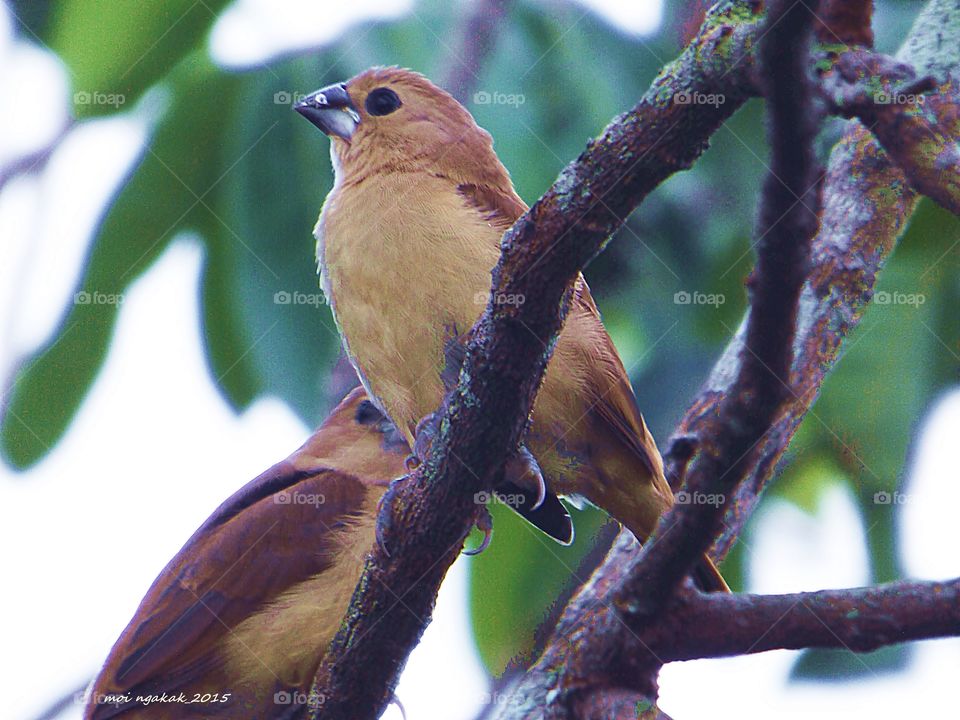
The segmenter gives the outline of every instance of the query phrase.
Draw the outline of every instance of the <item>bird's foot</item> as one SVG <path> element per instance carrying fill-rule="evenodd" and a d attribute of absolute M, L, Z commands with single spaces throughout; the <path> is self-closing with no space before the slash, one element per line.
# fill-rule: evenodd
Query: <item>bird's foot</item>
<path fill-rule="evenodd" d="M 439 432 L 439 428 L 442 417 L 442 407 L 441 409 L 422 418 L 418 423 L 414 432 L 414 441 L 413 452 L 405 459 L 405 466 L 410 473 L 415 470 L 428 458 L 433 443 Z"/>
<path fill-rule="evenodd" d="M 396 694 L 392 694 L 389 704 L 392 704 L 397 706 L 401 714 L 402 720 L 407 720 L 407 715 L 405 709 L 403 705 Z"/>
<path fill-rule="evenodd" d="M 480 554 L 488 548 L 492 539 L 493 525 L 492 515 L 486 505 L 482 505 L 479 510 L 477 518 L 475 522 L 475 527 L 484 533 L 484 537 L 480 545 L 475 548 L 463 551 L 462 555 L 475 556 Z"/>
<path fill-rule="evenodd" d="M 384 494 L 378 502 L 377 511 L 377 519 L 375 525 L 375 537 L 377 545 L 386 556 L 390 558 L 391 554 L 386 543 L 386 537 L 389 533 L 392 527 L 392 504 L 400 482 L 408 478 L 410 475 L 404 475 L 393 480 Z"/>
<path fill-rule="evenodd" d="M 527 506 L 529 512 L 535 511 L 542 505 L 547 494 L 546 485 L 542 471 L 536 459 L 526 447 L 521 444 L 516 453 L 507 460 L 504 466 L 504 480 L 528 492 L 535 492 L 533 502 Z"/>

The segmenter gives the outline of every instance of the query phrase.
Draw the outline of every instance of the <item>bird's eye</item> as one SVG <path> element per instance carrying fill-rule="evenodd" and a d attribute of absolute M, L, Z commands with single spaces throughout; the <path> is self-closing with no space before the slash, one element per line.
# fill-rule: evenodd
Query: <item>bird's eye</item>
<path fill-rule="evenodd" d="M 371 115 L 376 116 L 381 116 L 389 114 L 393 112 L 401 106 L 401 100 L 392 89 L 385 87 L 375 89 L 369 93 L 366 99 L 365 104 L 366 111 Z"/>

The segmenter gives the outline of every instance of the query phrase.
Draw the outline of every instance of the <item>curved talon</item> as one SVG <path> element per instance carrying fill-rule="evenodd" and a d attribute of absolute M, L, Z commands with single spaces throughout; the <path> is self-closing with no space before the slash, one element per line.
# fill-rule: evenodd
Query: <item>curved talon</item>
<path fill-rule="evenodd" d="M 411 472 L 415 471 L 421 464 L 421 460 L 414 454 L 410 454 L 405 460 L 405 466 L 408 471 Z"/>
<path fill-rule="evenodd" d="M 531 485 L 535 484 L 537 492 L 536 499 L 529 508 L 529 512 L 535 511 L 543 505 L 547 495 L 547 489 L 543 473 L 535 457 L 524 445 L 520 445 L 516 453 L 505 462 L 505 476 L 509 481 L 525 490 L 531 489 Z"/>
<path fill-rule="evenodd" d="M 396 694 L 392 694 L 389 704 L 393 704 L 397 706 L 401 713 L 403 720 L 407 720 L 407 716 L 403 705 Z"/>
<path fill-rule="evenodd" d="M 468 556 L 475 556 L 480 554 L 488 548 L 492 540 L 493 526 L 492 516 L 486 506 L 481 508 L 480 513 L 475 523 L 475 527 L 484 533 L 484 538 L 480 545 L 472 549 L 462 551 L 462 554 Z"/>
<path fill-rule="evenodd" d="M 534 511 L 540 508 L 543 504 L 546 498 L 547 492 L 545 481 L 541 472 L 539 472 L 539 468 L 537 468 L 538 472 L 534 475 L 538 483 L 538 493 L 537 498 L 530 511 Z"/>
<path fill-rule="evenodd" d="M 418 422 L 414 431 L 414 444 L 412 448 L 413 454 L 420 459 L 424 459 L 428 457 L 434 440 L 439 432 L 439 423 L 442 416 L 435 412 L 424 417 Z"/>
<path fill-rule="evenodd" d="M 377 506 L 377 520 L 375 523 L 375 540 L 381 551 L 388 557 L 392 556 L 385 542 L 384 533 L 392 523 L 392 513 L 386 513 L 386 519 L 381 520 L 383 507 L 392 503 L 393 496 L 396 491 L 397 482 L 409 476 L 405 475 L 395 479 L 391 482 L 383 496 L 380 499 Z"/>
<path fill-rule="evenodd" d="M 385 556 L 390 557 L 390 553 L 386 545 L 385 540 L 383 536 L 383 531 L 380 522 L 377 522 L 375 528 L 375 536 L 376 542 L 378 546 Z"/>

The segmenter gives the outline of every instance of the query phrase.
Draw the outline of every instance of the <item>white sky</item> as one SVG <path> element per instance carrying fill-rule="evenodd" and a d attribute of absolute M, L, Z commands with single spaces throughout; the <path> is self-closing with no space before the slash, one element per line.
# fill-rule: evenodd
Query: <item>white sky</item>
<path fill-rule="evenodd" d="M 0 465 L 0 575 L 8 579 L 0 621 L 0 703 L 5 717 L 27 720 L 67 689 L 92 676 L 154 577 L 204 518 L 231 492 L 298 446 L 309 432 L 279 400 L 262 399 L 239 418 L 231 413 L 209 378 L 200 339 L 197 287 L 203 257 L 198 243 L 181 237 L 127 293 L 107 362 L 64 440 L 36 468 L 21 476 Z M 68 139 L 40 178 L 16 181 L 0 195 L 0 375 L 52 332 L 71 296 L 102 205 L 136 155 L 143 138 L 143 118 L 131 115 L 87 125 Z M 955 702 L 954 679 L 960 663 L 960 640 L 922 644 L 909 673 L 840 685 L 787 683 L 793 653 L 781 652 L 727 660 L 668 665 L 661 677 L 661 706 L 676 718 L 851 718 L 897 718 L 918 713 L 918 699 L 940 708 Z M 767 506 L 760 517 L 749 564 L 751 590 L 777 592 L 857 585 L 865 581 L 865 551 L 853 500 L 838 488 L 825 496 L 815 517 L 782 503 Z M 911 480 L 911 502 L 902 509 L 906 567 L 915 577 L 944 578 L 960 574 L 957 528 L 960 392 L 943 399 L 925 424 Z M 398 692 L 411 720 L 474 718 L 487 685 L 472 645 L 466 612 L 466 559 L 459 560 L 444 584 L 434 621 L 406 669 Z M 392 18 L 410 9 L 405 0 L 367 0 L 325 5 L 321 17 L 316 3 L 238 0 L 215 27 L 211 43 L 222 62 L 255 63 L 279 50 L 305 46 L 336 36 L 358 18 L 376 13 Z M 0 11 L 0 163 L 49 143 L 65 118 L 70 80 L 55 57 L 24 42 L 12 43 L 9 13 Z M 591 4 L 631 33 L 656 26 L 660 4 L 592 0 Z M 79 705 L 62 717 L 80 717 Z M 384 717 L 400 717 L 392 707 Z"/>

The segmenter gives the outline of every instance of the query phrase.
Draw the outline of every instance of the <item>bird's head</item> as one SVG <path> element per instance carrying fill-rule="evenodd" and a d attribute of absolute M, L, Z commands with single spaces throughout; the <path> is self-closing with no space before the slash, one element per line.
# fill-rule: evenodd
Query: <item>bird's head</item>
<path fill-rule="evenodd" d="M 419 73 L 395 67 L 379 67 L 366 70 L 347 81 L 323 88 L 307 96 L 294 106 L 297 111 L 331 138 L 333 159 L 338 176 L 342 179 L 399 169 L 406 170 L 427 166 L 433 171 L 449 169 L 454 176 L 465 175 L 473 181 L 483 181 L 475 175 L 495 175 L 498 181 L 502 167 L 494 154 L 490 135 L 477 125 L 470 113 L 454 98 Z"/>

